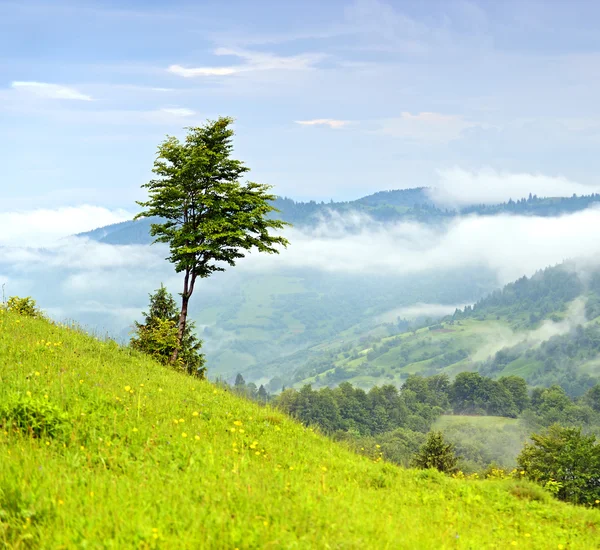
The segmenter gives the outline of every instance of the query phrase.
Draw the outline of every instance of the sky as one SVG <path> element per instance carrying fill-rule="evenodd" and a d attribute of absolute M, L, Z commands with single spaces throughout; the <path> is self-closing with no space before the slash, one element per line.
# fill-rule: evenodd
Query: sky
<path fill-rule="evenodd" d="M 235 155 L 251 168 L 251 180 L 274 185 L 274 193 L 302 200 L 350 200 L 383 189 L 431 186 L 440 189 L 439 199 L 450 203 L 487 202 L 534 194 L 573 194 L 599 190 L 600 154 L 600 35 L 597 31 L 600 3 L 586 0 L 421 1 L 343 0 L 243 0 L 193 2 L 145 0 L 0 0 L 0 226 L 11 228 L 16 220 L 27 220 L 30 234 L 50 225 L 58 236 L 130 218 L 144 194 L 139 187 L 149 179 L 157 147 L 167 134 L 183 137 L 186 128 L 224 114 L 236 118 Z"/>

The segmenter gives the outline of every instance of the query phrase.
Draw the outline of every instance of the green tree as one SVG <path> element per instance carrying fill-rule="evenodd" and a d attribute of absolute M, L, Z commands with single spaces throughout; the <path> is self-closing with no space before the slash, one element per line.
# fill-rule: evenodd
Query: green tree
<path fill-rule="evenodd" d="M 13 296 L 8 298 L 6 305 L 6 309 L 23 316 L 36 318 L 43 316 L 37 306 L 35 300 L 30 297 L 26 297 L 22 298 L 17 296 Z"/>
<path fill-rule="evenodd" d="M 543 433 L 531 435 L 532 443 L 526 444 L 517 459 L 518 466 L 526 472 L 527 477 L 551 489 L 559 499 L 580 504 L 595 504 L 600 498 L 600 443 L 597 443 L 594 435 L 587 436 L 582 434 L 580 428 L 568 428 L 555 424 Z"/>
<path fill-rule="evenodd" d="M 157 360 L 164 364 L 171 362 L 171 358 L 175 349 L 180 345 L 180 351 L 175 363 L 190 374 L 203 378 L 205 374 L 204 357 L 200 352 L 202 343 L 194 334 L 194 322 L 187 323 L 180 344 L 178 340 L 178 334 L 177 323 L 179 314 L 175 300 L 162 284 L 154 293 L 149 295 L 150 301 L 148 312 L 143 312 L 144 319 L 142 323 L 135 322 L 135 333 L 130 342 L 133 348 L 153 356 Z"/>
<path fill-rule="evenodd" d="M 457 471 L 457 464 L 460 457 L 456 456 L 454 446 L 450 443 L 446 443 L 442 433 L 438 431 L 433 431 L 428 434 L 425 442 L 412 460 L 412 465 L 423 469 L 434 468 L 444 473 L 451 473 Z"/>
<path fill-rule="evenodd" d="M 246 252 L 253 249 L 267 253 L 279 253 L 277 246 L 287 246 L 288 242 L 285 238 L 270 234 L 271 230 L 282 229 L 287 223 L 269 216 L 275 209 L 271 204 L 275 196 L 269 193 L 270 186 L 252 182 L 240 183 L 240 178 L 250 170 L 240 161 L 232 159 L 232 118 L 222 117 L 215 121 L 207 121 L 204 126 L 189 128 L 184 142 L 169 136 L 159 147 L 153 170 L 158 177 L 143 185 L 148 191 L 149 199 L 138 203 L 144 209 L 135 218 L 155 217 L 159 220 L 151 225 L 151 235 L 155 237 L 154 242 L 167 243 L 170 250 L 169 261 L 174 264 L 176 272 L 184 274 L 177 334 L 178 341 L 170 360 L 175 363 L 181 350 L 187 320 L 189 301 L 193 293 L 197 278 L 205 278 L 218 271 L 224 271 L 226 265 L 235 266 L 237 260 L 244 257 Z"/>
<path fill-rule="evenodd" d="M 258 389 L 257 397 L 260 402 L 265 403 L 268 401 L 269 397 L 264 385 L 261 384 Z"/>
<path fill-rule="evenodd" d="M 235 389 L 239 392 L 245 392 L 246 384 L 245 380 L 242 375 L 241 373 L 238 373 L 235 379 L 234 386 Z"/>

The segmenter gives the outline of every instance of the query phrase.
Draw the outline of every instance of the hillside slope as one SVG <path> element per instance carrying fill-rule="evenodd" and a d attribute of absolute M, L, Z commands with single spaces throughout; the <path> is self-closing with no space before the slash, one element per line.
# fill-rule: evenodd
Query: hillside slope
<path fill-rule="evenodd" d="M 411 374 L 433 375 L 444 372 L 451 376 L 465 370 L 477 370 L 488 376 L 518 375 L 524 377 L 532 385 L 548 386 L 558 382 L 572 395 L 580 395 L 600 378 L 600 272 L 587 270 L 586 277 L 580 277 L 572 264 L 562 264 L 539 272 L 529 278 L 524 277 L 492 293 L 475 304 L 446 317 L 440 322 L 401 334 L 367 337 L 353 344 L 315 348 L 296 355 L 304 359 L 293 364 L 294 356 L 280 359 L 270 369 L 276 372 L 294 373 L 293 379 L 289 374 L 286 383 L 328 385 L 346 381 L 363 387 L 392 382 L 400 384 Z"/>
<path fill-rule="evenodd" d="M 111 342 L 99 342 L 83 334 L 42 321 L 21 318 L 0 310 L 0 405 L 3 428 L 0 432 L 0 539 L 6 547 L 75 548 L 433 548 L 591 548 L 597 545 L 600 513 L 553 501 L 538 487 L 519 481 L 461 481 L 428 471 L 404 470 L 356 455 L 270 409 L 234 397 L 204 382 L 173 372 Z M 14 429 L 18 424 L 33 426 L 33 431 Z"/>

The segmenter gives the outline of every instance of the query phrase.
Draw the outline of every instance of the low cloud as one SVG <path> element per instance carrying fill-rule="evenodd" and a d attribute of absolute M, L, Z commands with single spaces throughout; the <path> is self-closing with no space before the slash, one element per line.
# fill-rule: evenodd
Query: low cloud
<path fill-rule="evenodd" d="M 45 246 L 53 243 L 58 239 L 107 225 L 131 219 L 132 214 L 123 210 L 110 210 L 102 207 L 87 205 L 52 209 L 41 209 L 26 211 L 18 211 L 0 212 L 0 246 L 23 247 L 31 246 L 36 247 Z"/>
<path fill-rule="evenodd" d="M 592 228 L 600 226 L 600 208 L 592 207 L 583 211 L 558 217 L 513 216 L 509 215 L 460 217 L 443 226 L 434 226 L 416 223 L 383 224 L 371 221 L 363 225 L 362 216 L 344 216 L 334 213 L 316 228 L 308 230 L 291 229 L 287 235 L 292 245 L 279 255 L 264 258 L 251 255 L 245 264 L 249 269 L 276 269 L 280 267 L 304 268 L 326 271 L 354 273 L 385 273 L 402 275 L 417 274 L 435 270 L 450 270 L 463 267 L 488 268 L 497 274 L 499 284 L 504 284 L 524 275 L 531 275 L 538 269 L 559 263 L 568 258 L 600 258 L 600 242 Z"/>
<path fill-rule="evenodd" d="M 491 204 L 503 202 L 511 199 L 516 200 L 527 197 L 529 193 L 543 197 L 559 197 L 570 196 L 574 194 L 582 195 L 600 192 L 600 185 L 592 186 L 578 183 L 561 176 L 554 177 L 538 174 L 501 172 L 488 168 L 477 171 L 470 171 L 458 168 L 439 171 L 439 180 L 434 188 L 429 190 L 430 197 L 437 203 L 454 207 L 475 204 Z"/>
<path fill-rule="evenodd" d="M 570 259 L 584 260 L 580 265 L 597 265 L 600 257 L 600 242 L 592 228 L 600 226 L 600 209 L 593 207 L 580 212 L 555 218 L 515 216 L 469 216 L 458 218 L 445 225 L 434 227 L 417 223 L 382 224 L 359 214 L 341 215 L 333 213 L 312 230 L 288 229 L 286 235 L 292 244 L 278 255 L 251 254 L 230 271 L 201 281 L 198 286 L 198 303 L 202 303 L 202 294 L 212 297 L 239 291 L 239 277 L 264 273 L 297 277 L 316 277 L 325 281 L 329 275 L 355 278 L 359 286 L 362 278 L 371 276 L 396 281 L 401 277 L 420 279 L 430 274 L 449 277 L 465 277 L 464 282 L 450 280 L 453 285 L 472 285 L 471 276 L 458 274 L 494 273 L 499 286 L 540 269 Z M 134 320 L 133 313 L 140 312 L 147 306 L 148 294 L 164 282 L 172 293 L 180 292 L 181 278 L 164 258 L 169 254 L 164 245 L 137 245 L 115 246 L 76 237 L 64 238 L 52 244 L 46 232 L 51 227 L 55 237 L 109 223 L 112 215 L 118 221 L 127 214 L 86 207 L 75 211 L 76 216 L 71 216 L 68 209 L 1 215 L 0 282 L 7 282 L 7 295 L 33 295 L 45 309 L 64 318 L 73 318 L 89 325 L 120 333 Z M 413 307 L 392 311 L 394 318 L 451 313 L 456 304 L 417 304 Z M 565 330 L 562 326 L 542 326 L 545 339 L 554 329 Z M 16 234 L 15 229 L 29 227 L 26 233 Z"/>
<path fill-rule="evenodd" d="M 488 333 L 481 333 L 486 341 L 473 355 L 473 360 L 482 361 L 491 357 L 502 349 L 524 344 L 529 348 L 534 348 L 553 337 L 566 334 L 586 322 L 585 309 L 586 300 L 580 296 L 570 304 L 564 319 L 556 322 L 548 319 L 543 321 L 540 327 L 535 330 L 515 332 L 508 327 L 490 326 Z"/>
<path fill-rule="evenodd" d="M 62 85 L 41 82 L 29 81 L 15 81 L 10 84 L 12 88 L 34 96 L 49 99 L 91 101 L 94 99 L 90 96 L 82 93 L 74 88 Z"/>
<path fill-rule="evenodd" d="M 378 317 L 381 322 L 395 322 L 398 318 L 412 320 L 430 317 L 433 318 L 439 318 L 453 313 L 458 309 L 462 309 L 468 304 L 450 304 L 428 303 L 423 303 L 419 302 L 411 306 L 396 308 L 389 311 Z"/>
<path fill-rule="evenodd" d="M 314 120 L 295 121 L 296 124 L 307 126 L 328 126 L 331 128 L 340 128 L 345 126 L 349 124 L 349 121 L 332 119 L 312 119 Z"/>

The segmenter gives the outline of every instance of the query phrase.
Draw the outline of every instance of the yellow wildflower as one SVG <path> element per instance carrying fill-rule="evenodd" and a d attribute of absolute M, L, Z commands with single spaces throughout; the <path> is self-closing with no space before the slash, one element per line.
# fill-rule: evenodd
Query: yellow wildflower
<path fill-rule="evenodd" d="M 181 434 L 183 438 L 186 438 L 187 437 L 187 433 L 183 432 L 181 433 L 183 434 Z"/>

